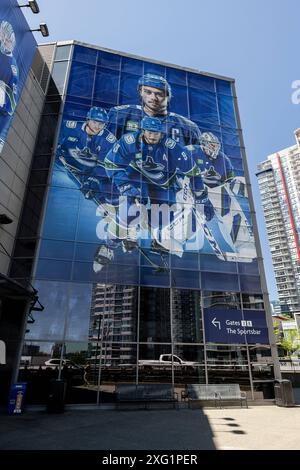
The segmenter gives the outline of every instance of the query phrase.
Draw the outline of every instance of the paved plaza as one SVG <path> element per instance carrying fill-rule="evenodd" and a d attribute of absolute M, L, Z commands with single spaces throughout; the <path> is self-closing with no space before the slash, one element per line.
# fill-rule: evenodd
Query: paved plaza
<path fill-rule="evenodd" d="M 0 421 L 0 450 L 7 450 L 117 450 L 151 450 L 155 449 L 174 450 L 208 450 L 291 449 L 300 450 L 300 407 L 282 408 L 275 406 L 256 406 L 248 408 L 202 409 L 126 410 L 122 411 L 93 409 L 79 410 L 71 409 L 62 414 L 47 414 L 43 411 L 28 411 L 22 416 L 7 416 L 3 412 Z"/>

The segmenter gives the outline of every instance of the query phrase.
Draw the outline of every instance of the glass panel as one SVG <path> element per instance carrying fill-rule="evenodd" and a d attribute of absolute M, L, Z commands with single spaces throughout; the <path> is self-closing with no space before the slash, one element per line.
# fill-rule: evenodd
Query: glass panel
<path fill-rule="evenodd" d="M 231 82 L 223 80 L 218 79 L 217 81 L 216 79 L 216 88 L 217 92 L 222 94 L 231 96 L 232 94 L 232 86 Z"/>
<path fill-rule="evenodd" d="M 89 334 L 92 318 L 93 306 L 92 285 L 85 283 L 78 284 L 74 283 L 70 283 L 68 286 L 68 295 L 69 299 L 68 308 L 68 312 L 66 324 L 65 339 L 67 341 L 78 341 L 85 342 L 89 339 Z"/>
<path fill-rule="evenodd" d="M 26 340 L 63 341 L 64 335 L 65 321 L 69 306 L 68 283 L 52 281 L 36 281 L 35 286 L 39 293 L 39 300 L 45 308 L 43 312 L 34 313 L 35 323 L 27 325 L 29 330 L 26 335 Z"/>
<path fill-rule="evenodd" d="M 173 97 L 170 104 L 170 110 L 173 112 L 181 114 L 186 117 L 189 118 L 188 98 L 188 90 L 186 86 L 174 85 L 172 85 L 172 93 Z"/>
<path fill-rule="evenodd" d="M 197 291 L 172 289 L 172 309 L 173 341 L 180 343 L 198 343 L 203 341 L 203 332 L 201 308 L 200 292 Z"/>
<path fill-rule="evenodd" d="M 28 382 L 27 395 L 26 400 L 28 404 L 46 404 L 49 392 L 51 379 L 58 379 L 59 369 L 62 365 L 62 355 L 64 352 L 62 343 L 56 342 L 36 342 L 26 341 L 23 346 L 18 379 L 21 382 Z"/>
<path fill-rule="evenodd" d="M 140 292 L 141 305 L 140 308 L 140 341 L 153 342 L 169 342 L 171 339 L 170 312 L 170 289 L 151 288 L 141 287 Z"/>
<path fill-rule="evenodd" d="M 39 258 L 38 264 L 36 272 L 36 276 L 41 279 L 48 279 L 59 280 L 64 281 L 71 280 L 71 275 L 72 263 L 65 261 L 59 261 Z"/>
<path fill-rule="evenodd" d="M 227 274 L 213 273 L 206 272 L 206 273 L 201 272 L 201 285 L 204 289 L 213 291 L 217 289 L 223 288 L 225 290 L 236 292 L 239 288 L 239 283 L 238 276 L 234 275 L 228 276 Z"/>
<path fill-rule="evenodd" d="M 233 292 L 207 292 L 203 291 L 203 304 L 205 308 L 224 309 L 241 309 L 240 294 Z"/>
<path fill-rule="evenodd" d="M 222 95 L 218 95 L 218 103 L 220 118 L 221 125 L 224 126 L 229 127 L 236 128 L 237 126 L 234 107 L 233 98 L 229 96 Z"/>
<path fill-rule="evenodd" d="M 242 296 L 243 308 L 246 309 L 253 309 L 264 310 L 263 294 L 251 294 L 243 293 Z"/>
<path fill-rule="evenodd" d="M 65 362 L 62 368 L 62 373 L 61 377 L 66 381 L 66 403 L 96 403 L 97 399 L 97 388 L 92 386 L 94 379 L 88 360 L 89 352 L 87 343 L 83 342 L 81 343 L 71 342 L 65 344 Z"/>
<path fill-rule="evenodd" d="M 64 90 L 65 80 L 67 71 L 68 63 L 67 61 L 65 62 L 58 62 L 54 63 L 53 69 L 52 72 L 52 77 L 55 84 L 60 94 L 62 94 Z"/>
<path fill-rule="evenodd" d="M 175 390 L 178 394 L 180 400 L 182 396 L 182 393 L 185 389 L 185 385 L 190 383 L 197 384 L 205 384 L 204 348 L 204 346 L 175 345 L 174 346 L 174 376 Z"/>
<path fill-rule="evenodd" d="M 135 342 L 137 333 L 137 288 L 126 285 L 93 284 L 90 310 L 89 333 L 89 337 L 91 341 L 100 341 L 102 337 L 106 343 L 111 342 Z"/>
<path fill-rule="evenodd" d="M 99 401 L 102 402 L 115 401 L 115 388 L 118 383 L 136 383 L 136 376 L 137 348 L 135 344 L 126 343 L 98 342 L 94 343 L 90 352 L 91 357 L 90 361 L 94 376 L 98 378 L 98 383 L 100 383 L 100 390 Z"/>
<path fill-rule="evenodd" d="M 95 86 L 94 99 L 97 100 L 108 103 L 118 104 L 119 80 L 119 73 L 108 69 L 101 68 L 97 68 Z"/>
<path fill-rule="evenodd" d="M 110 53 L 103 51 L 99 51 L 98 57 L 98 61 L 97 65 L 100 66 L 105 67 L 116 70 L 120 70 L 121 58 L 118 54 Z"/>
<path fill-rule="evenodd" d="M 76 45 L 74 48 L 73 60 L 76 61 L 83 62 L 88 64 L 95 65 L 97 60 L 98 51 L 94 49 L 88 48 L 81 46 Z"/>
<path fill-rule="evenodd" d="M 69 45 L 65 45 L 67 46 L 58 46 L 56 49 L 55 57 L 55 61 L 68 60 L 70 55 L 71 46 Z"/>
<path fill-rule="evenodd" d="M 251 390 L 249 372 L 249 368 L 247 358 L 247 351 L 245 347 L 225 346 L 218 346 L 207 344 L 207 357 L 208 379 L 208 383 L 214 384 L 239 383 L 242 391 L 246 392 L 249 399 L 251 399 Z"/>
<path fill-rule="evenodd" d="M 171 344 L 152 344 L 140 344 L 139 351 L 139 359 L 138 363 L 139 367 L 139 383 L 145 383 L 149 382 L 154 383 L 172 383 L 172 357 L 171 350 L 172 352 Z"/>
<path fill-rule="evenodd" d="M 195 88 L 199 90 L 206 90 L 214 93 L 216 91 L 215 88 L 215 80 L 214 78 L 201 75 L 192 73 L 188 73 L 188 80 L 189 86 Z"/>
<path fill-rule="evenodd" d="M 93 66 L 87 65 L 80 63 L 72 62 L 72 72 L 70 76 L 68 88 L 68 94 L 71 95 L 80 97 L 87 98 L 91 97 L 92 95 L 94 83 L 95 69 Z"/>

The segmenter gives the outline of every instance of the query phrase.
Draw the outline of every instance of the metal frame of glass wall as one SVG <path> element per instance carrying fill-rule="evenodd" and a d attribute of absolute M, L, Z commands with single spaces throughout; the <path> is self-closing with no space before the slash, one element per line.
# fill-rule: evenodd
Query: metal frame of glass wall
<path fill-rule="evenodd" d="M 111 289 L 121 289 L 120 293 L 122 298 L 122 285 L 113 284 L 109 278 L 100 284 L 104 290 L 104 309 L 93 316 L 91 312 L 92 301 L 88 302 L 86 291 L 90 297 L 96 284 L 72 282 L 50 276 L 48 282 L 36 275 L 38 255 L 35 259 L 35 270 L 36 284 L 41 292 L 53 292 L 58 288 L 57 295 L 52 302 L 53 311 L 60 312 L 54 320 L 57 334 L 47 330 L 47 321 L 34 337 L 34 327 L 25 340 L 25 351 L 33 353 L 27 356 L 42 353 L 40 357 L 51 357 L 59 359 L 57 370 L 58 377 L 63 377 L 66 357 L 78 358 L 84 361 L 94 361 L 94 374 L 91 381 L 96 394 L 94 402 L 102 403 L 106 382 L 128 381 L 136 384 L 148 380 L 171 383 L 175 389 L 184 387 L 185 383 L 211 383 L 231 381 L 243 382 L 254 399 L 256 384 L 270 383 L 273 379 L 273 369 L 276 358 L 274 354 L 274 342 L 271 338 L 271 345 L 239 344 L 214 344 L 205 342 L 205 310 L 207 303 L 215 296 L 222 307 L 228 302 L 232 308 L 233 295 L 242 312 L 247 309 L 247 295 L 250 308 L 269 312 L 268 300 L 251 192 L 251 187 L 249 197 L 252 216 L 254 221 L 260 276 L 264 291 L 241 293 L 240 276 L 237 274 L 239 292 L 208 292 L 199 280 L 200 289 L 177 288 L 171 267 L 168 271 L 168 284 L 161 288 L 141 285 L 141 269 L 137 268 L 138 274 L 139 286 L 128 285 L 124 287 L 133 290 L 132 309 L 135 323 L 130 322 L 132 318 L 125 317 L 124 325 L 130 324 L 129 333 L 130 340 L 125 340 L 126 325 L 114 331 L 113 319 L 116 313 L 108 310 L 107 299 Z M 61 95 L 62 101 L 53 150 L 56 148 L 63 111 L 67 96 L 67 86 L 73 57 L 74 43 L 57 45 L 52 71 L 52 76 Z M 180 308 L 181 322 L 178 323 L 176 302 L 180 304 L 181 291 L 186 303 L 190 306 L 194 301 L 194 326 L 193 341 L 181 332 L 181 342 L 179 333 L 188 322 L 182 313 L 182 304 Z M 145 367 L 141 367 L 140 361 L 149 359 L 154 352 L 156 361 L 160 354 L 171 354 L 171 366 L 161 370 L 160 374 L 152 366 L 152 376 L 147 379 Z M 145 319 L 146 314 L 143 305 L 147 289 L 163 295 L 157 295 L 158 304 L 153 309 L 153 318 Z M 178 370 L 174 354 L 189 362 L 196 363 L 189 371 L 190 366 L 184 367 L 185 375 Z M 78 322 L 72 304 L 75 291 L 78 297 L 76 301 L 81 309 Z M 88 332 L 91 328 L 91 321 L 95 322 L 96 340 L 91 337 L 90 342 L 94 344 L 88 348 L 89 336 Z M 110 378 L 109 368 L 116 369 L 113 365 L 118 362 L 118 353 L 122 358 L 122 372 L 114 370 Z M 244 152 L 242 158 L 248 184 L 249 178 Z M 159 318 L 158 310 L 165 315 L 155 327 L 155 322 Z M 236 112 L 241 142 L 243 144 L 237 108 Z M 26 354 L 22 354 L 21 369 L 26 364 Z M 43 253 L 42 241 L 40 238 L 38 253 Z M 79 327 L 80 320 L 85 326 L 85 334 Z M 138 266 L 140 266 L 142 255 L 138 252 Z M 233 98 L 236 106 L 236 97 L 233 82 Z M 44 221 L 46 214 L 47 200 L 44 204 Z M 95 344 L 96 350 L 93 358 L 91 351 Z M 275 363 L 275 376 L 279 374 Z M 76 328 L 78 328 L 78 340 L 76 340 Z M 49 171 L 48 183 L 52 175 Z M 108 350 L 111 354 L 108 362 Z M 169 309 L 164 312 L 162 307 Z"/>

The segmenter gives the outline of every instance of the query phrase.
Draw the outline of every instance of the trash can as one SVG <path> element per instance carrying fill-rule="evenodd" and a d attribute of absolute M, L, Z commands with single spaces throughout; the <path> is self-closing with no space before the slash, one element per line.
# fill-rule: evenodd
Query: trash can
<path fill-rule="evenodd" d="M 23 413 L 24 412 L 25 404 L 26 393 L 27 387 L 27 383 L 16 383 L 11 386 L 9 397 L 8 410 L 8 414 L 11 415 L 19 415 Z"/>
<path fill-rule="evenodd" d="M 292 385 L 291 381 L 284 379 L 280 380 L 275 380 L 274 384 L 275 400 L 277 406 L 287 407 L 296 405 L 295 404 L 295 403 Z"/>
<path fill-rule="evenodd" d="M 268 382 L 262 383 L 262 387 L 263 397 L 265 399 L 273 399 L 275 398 L 274 393 L 274 386 L 273 381 Z"/>
<path fill-rule="evenodd" d="M 64 380 L 58 379 L 52 379 L 50 382 L 50 387 L 47 402 L 47 413 L 63 413 L 65 408 L 65 403 L 66 383 Z"/>

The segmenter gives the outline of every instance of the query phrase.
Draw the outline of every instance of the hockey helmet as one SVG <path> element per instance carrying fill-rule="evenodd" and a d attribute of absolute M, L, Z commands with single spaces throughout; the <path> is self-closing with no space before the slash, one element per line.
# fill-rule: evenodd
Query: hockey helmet
<path fill-rule="evenodd" d="M 16 45 L 16 40 L 14 31 L 12 25 L 8 22 L 3 20 L 0 24 L 0 50 L 3 54 L 7 55 L 12 53 Z"/>
<path fill-rule="evenodd" d="M 211 132 L 205 132 L 201 135 L 200 142 L 200 146 L 204 153 L 210 157 L 211 158 L 216 159 L 219 153 L 221 146 L 220 142 L 217 136 L 216 136 Z"/>
<path fill-rule="evenodd" d="M 153 132 L 162 133 L 166 133 L 163 124 L 160 119 L 155 117 L 146 116 L 142 119 L 141 124 L 141 129 Z"/>
<path fill-rule="evenodd" d="M 107 123 L 108 121 L 108 117 L 107 112 L 104 108 L 96 107 L 92 107 L 87 114 L 87 120 L 91 120 L 100 122 Z"/>
<path fill-rule="evenodd" d="M 169 99 L 172 97 L 172 93 L 171 88 L 169 84 L 165 78 L 161 76 L 148 73 L 141 77 L 140 78 L 138 82 L 138 92 L 140 88 L 142 85 L 152 87 L 159 89 L 160 89 L 166 92 Z"/>

